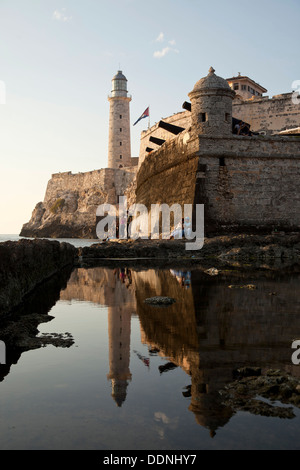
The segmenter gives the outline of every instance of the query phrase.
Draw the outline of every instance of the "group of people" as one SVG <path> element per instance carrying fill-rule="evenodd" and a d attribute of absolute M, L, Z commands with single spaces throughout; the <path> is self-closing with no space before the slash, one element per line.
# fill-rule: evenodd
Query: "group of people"
<path fill-rule="evenodd" d="M 177 280 L 180 286 L 186 288 L 184 289 L 189 289 L 191 285 L 191 272 L 189 271 L 174 270 L 170 270 L 170 272 Z"/>
<path fill-rule="evenodd" d="M 182 221 L 177 224 L 174 229 L 171 233 L 171 239 L 174 238 L 191 238 L 192 228 L 190 217 L 186 216 L 188 217 L 183 218 Z"/>
<path fill-rule="evenodd" d="M 122 239 L 131 238 L 131 230 L 132 216 L 128 217 L 128 218 L 122 216 L 112 223 L 108 235 L 108 239 Z M 192 232 L 192 225 L 190 217 L 187 216 L 178 223 L 170 234 L 170 238 L 186 238 L 190 239 Z M 158 225 L 156 225 L 153 232 L 158 238 L 159 235 L 159 230 Z M 134 238 L 138 238 L 140 233 L 139 226 L 135 228 L 136 233 Z"/>
<path fill-rule="evenodd" d="M 233 131 L 234 134 L 238 135 L 251 136 L 253 135 L 251 131 L 250 130 L 250 125 L 242 121 L 239 121 L 239 122 L 235 124 Z"/>

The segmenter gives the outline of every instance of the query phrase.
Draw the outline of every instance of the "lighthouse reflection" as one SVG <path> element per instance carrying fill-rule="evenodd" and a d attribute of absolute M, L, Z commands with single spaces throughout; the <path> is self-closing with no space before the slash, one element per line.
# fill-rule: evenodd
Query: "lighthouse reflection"
<path fill-rule="evenodd" d="M 234 370 L 239 367 L 248 366 L 277 368 L 294 373 L 298 372 L 291 362 L 290 340 L 300 334 L 300 321 L 298 299 L 299 275 L 282 276 L 279 282 L 276 274 L 258 272 L 251 275 L 251 283 L 255 284 L 256 290 L 229 288 L 236 284 L 250 284 L 248 272 L 233 279 L 235 274 L 225 272 L 213 277 L 198 269 L 140 269 L 95 267 L 90 269 L 78 268 L 72 274 L 67 287 L 61 294 L 62 301 L 74 299 L 88 301 L 108 306 L 109 366 L 107 378 L 111 383 L 111 394 L 118 407 L 123 406 L 130 391 L 130 382 L 135 380 L 135 371 L 130 368 L 133 355 L 142 361 L 145 367 L 149 367 L 152 356 L 160 356 L 165 362 L 159 369 L 160 375 L 172 374 L 172 370 L 179 367 L 190 377 L 190 385 L 182 388 L 182 399 L 187 400 L 187 407 L 194 415 L 197 423 L 210 431 L 211 436 L 229 421 L 234 412 L 229 406 L 223 406 L 220 392 L 232 379 Z M 131 347 L 131 328 L 132 316 L 138 317 L 140 326 L 140 339 L 142 344 L 147 346 L 148 356 Z M 169 296 L 177 300 L 174 304 L 161 308 L 148 305 L 143 300 L 153 296 Z"/>

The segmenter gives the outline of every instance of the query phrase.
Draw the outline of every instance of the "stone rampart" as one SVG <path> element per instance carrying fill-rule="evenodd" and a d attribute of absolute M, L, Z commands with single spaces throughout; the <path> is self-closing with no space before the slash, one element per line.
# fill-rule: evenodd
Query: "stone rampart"
<path fill-rule="evenodd" d="M 166 143 L 158 150 L 152 153 L 142 164 L 137 175 L 137 202 L 145 204 L 149 211 L 151 204 L 164 203 L 171 205 L 175 203 L 184 204 L 204 204 L 206 233 L 217 230 L 278 229 L 291 230 L 300 228 L 300 195 L 297 190 L 300 173 L 300 142 L 299 138 L 279 137 L 249 137 L 235 136 L 224 138 L 201 136 L 188 140 L 188 132 L 183 134 Z"/>

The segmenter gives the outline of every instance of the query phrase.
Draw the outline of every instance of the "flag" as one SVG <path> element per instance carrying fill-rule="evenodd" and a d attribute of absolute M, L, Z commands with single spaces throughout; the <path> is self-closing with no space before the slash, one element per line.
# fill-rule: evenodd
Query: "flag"
<path fill-rule="evenodd" d="M 140 120 L 146 117 L 149 117 L 149 106 L 144 112 L 133 125 L 137 124 Z"/>

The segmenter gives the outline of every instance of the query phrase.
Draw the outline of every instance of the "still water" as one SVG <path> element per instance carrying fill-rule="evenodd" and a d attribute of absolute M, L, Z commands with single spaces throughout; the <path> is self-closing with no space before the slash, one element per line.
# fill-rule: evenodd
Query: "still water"
<path fill-rule="evenodd" d="M 291 419 L 272 418 L 244 412 L 237 412 L 223 405 L 219 392 L 232 378 L 233 369 L 246 365 L 279 368 L 299 377 L 300 369 L 291 362 L 291 341 L 300 336 L 299 274 L 279 275 L 269 271 L 238 275 L 233 272 L 222 272 L 217 276 L 210 276 L 199 269 L 185 270 L 129 267 L 125 264 L 121 267 L 95 267 L 74 269 L 65 283 L 47 304 L 52 320 L 38 324 L 38 337 L 45 333 L 71 333 L 75 343 L 68 348 L 50 345 L 37 349 L 24 348 L 7 355 L 8 367 L 0 383 L 0 449 L 93 449 L 97 450 L 254 449 L 299 449 L 300 410 L 294 407 L 295 418 Z M 147 305 L 143 300 L 154 295 L 170 296 L 176 300 L 174 304 L 164 308 Z M 27 306 L 27 311 L 43 312 L 42 304 L 47 294 L 47 283 L 43 288 L 41 298 Z M 227 287 L 234 284 L 254 284 L 256 289 L 234 289 Z"/>

